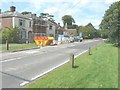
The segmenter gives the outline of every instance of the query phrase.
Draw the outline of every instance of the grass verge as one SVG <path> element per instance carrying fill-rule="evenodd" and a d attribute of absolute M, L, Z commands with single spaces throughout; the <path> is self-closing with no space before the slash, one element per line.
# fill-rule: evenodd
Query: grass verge
<path fill-rule="evenodd" d="M 74 68 L 71 68 L 70 63 L 68 63 L 55 70 L 51 72 L 47 75 L 42 78 L 35 81 L 34 81 L 28 85 L 27 84 L 27 88 L 117 88 L 118 86 L 118 48 L 113 46 L 112 44 L 103 44 L 98 47 L 93 49 L 92 50 L 92 55 L 88 55 L 88 53 L 86 53 L 76 58 L 75 65 L 78 67 Z"/>
<path fill-rule="evenodd" d="M 37 45 L 35 43 L 31 43 L 29 44 L 9 44 L 9 50 L 8 51 L 14 51 L 26 49 L 37 48 Z M 6 48 L 6 44 L 0 44 L 0 51 L 5 52 L 7 51 Z"/>

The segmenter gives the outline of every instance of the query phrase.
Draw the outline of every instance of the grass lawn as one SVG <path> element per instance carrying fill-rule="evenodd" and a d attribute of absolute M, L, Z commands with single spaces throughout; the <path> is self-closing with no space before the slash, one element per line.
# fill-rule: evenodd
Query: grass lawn
<path fill-rule="evenodd" d="M 31 44 L 9 44 L 9 51 L 12 51 L 24 49 L 35 48 L 38 46 L 34 43 L 29 43 Z M 6 49 L 6 44 L 0 44 L 0 51 L 4 52 L 8 51 Z"/>
<path fill-rule="evenodd" d="M 113 46 L 114 45 L 108 44 L 103 44 L 98 47 L 93 49 L 92 50 L 92 55 L 88 55 L 88 53 L 86 53 L 76 58 L 75 65 L 79 67 L 75 68 L 71 68 L 70 63 L 68 63 L 53 71 L 48 74 L 40 79 L 34 81 L 28 85 L 27 84 L 27 88 L 117 88 L 118 86 L 118 48 Z"/>

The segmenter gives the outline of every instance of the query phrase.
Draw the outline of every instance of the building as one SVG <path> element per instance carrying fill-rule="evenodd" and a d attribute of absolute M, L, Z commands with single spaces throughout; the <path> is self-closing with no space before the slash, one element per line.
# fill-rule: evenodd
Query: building
<path fill-rule="evenodd" d="M 59 34 L 63 34 L 62 29 L 61 31 L 62 27 L 61 28 L 60 24 L 58 24 L 49 20 L 41 18 L 42 17 L 37 17 L 35 13 L 32 18 L 33 20 L 33 29 L 34 35 L 38 35 L 42 36 L 46 35 L 44 36 L 51 36 L 55 38 L 56 39 L 58 35 Z"/>
<path fill-rule="evenodd" d="M 19 37 L 19 42 L 24 43 L 29 43 L 33 42 L 33 37 L 36 36 L 51 36 L 55 38 L 56 39 L 57 39 L 59 34 L 63 34 L 63 29 L 60 25 L 58 22 L 58 24 L 55 22 L 53 22 L 47 19 L 43 19 L 40 15 L 39 17 L 37 16 L 35 15 L 37 14 L 27 13 L 23 14 L 16 11 L 16 7 L 15 6 L 11 6 L 10 9 L 10 11 L 6 11 L 1 13 L 1 9 L 0 11 L 1 15 L 0 13 L 0 29 L 5 28 L 13 28 L 18 27 L 20 31 L 19 35 L 20 39 Z"/>
<path fill-rule="evenodd" d="M 32 33 L 32 29 L 33 23 L 32 18 L 30 18 L 16 11 L 16 7 L 15 6 L 11 6 L 10 9 L 10 11 L 2 12 L 0 15 L 1 22 L 0 29 L 5 28 L 13 28 L 18 27 L 20 31 L 19 36 L 19 42 L 24 43 L 32 42 L 33 40 Z"/>
<path fill-rule="evenodd" d="M 47 27 L 46 34 L 49 36 L 55 37 L 56 27 L 55 23 L 52 22 L 47 20 Z"/>
<path fill-rule="evenodd" d="M 36 14 L 34 14 L 32 15 L 33 25 L 33 29 L 32 27 L 34 35 L 38 35 L 43 36 L 46 34 L 47 27 L 48 29 L 47 21 L 43 20 L 41 17 L 37 17 Z"/>
<path fill-rule="evenodd" d="M 77 29 L 76 28 L 72 28 L 68 29 L 68 27 L 67 22 L 64 27 L 64 31 L 63 32 L 64 36 L 70 36 L 68 37 L 73 36 L 77 33 Z M 75 25 L 75 27 L 76 27 L 76 26 Z"/>
<path fill-rule="evenodd" d="M 74 36 L 77 30 L 75 29 L 65 29 L 63 33 L 65 37 L 66 36 Z"/>

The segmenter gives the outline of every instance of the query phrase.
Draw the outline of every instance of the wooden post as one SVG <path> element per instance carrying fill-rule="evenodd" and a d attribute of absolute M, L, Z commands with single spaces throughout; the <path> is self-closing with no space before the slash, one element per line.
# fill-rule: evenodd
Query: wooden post
<path fill-rule="evenodd" d="M 89 55 L 91 55 L 91 47 L 89 47 Z"/>
<path fill-rule="evenodd" d="M 74 54 L 72 52 L 70 55 L 70 62 L 73 69 L 74 67 Z"/>
<path fill-rule="evenodd" d="M 7 38 L 6 41 L 6 49 L 9 50 L 9 43 Z"/>

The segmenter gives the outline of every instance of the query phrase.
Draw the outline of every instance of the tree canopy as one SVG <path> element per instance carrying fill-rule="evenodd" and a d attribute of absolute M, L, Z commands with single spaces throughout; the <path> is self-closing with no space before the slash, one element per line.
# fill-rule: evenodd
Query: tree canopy
<path fill-rule="evenodd" d="M 33 12 L 23 11 L 25 12 L 22 12 L 23 15 L 30 14 Z"/>
<path fill-rule="evenodd" d="M 97 31 L 91 23 L 89 23 L 85 26 L 79 26 L 79 29 L 78 33 L 82 32 L 83 34 L 83 38 L 87 38 L 85 39 L 90 38 L 100 37 L 100 33 L 98 29 Z"/>
<path fill-rule="evenodd" d="M 63 23 L 64 27 L 67 22 L 67 24 L 68 28 L 73 26 L 73 22 L 74 24 L 75 22 L 74 18 L 70 15 L 64 15 L 62 18 Z"/>
<path fill-rule="evenodd" d="M 119 28 L 118 28 L 120 24 L 120 19 L 119 21 L 120 17 L 119 19 L 120 9 L 120 1 L 118 2 L 116 2 L 112 4 L 111 5 L 107 11 L 105 13 L 102 22 L 101 20 L 100 29 L 102 30 L 102 34 L 107 36 L 108 37 L 110 42 L 114 43 L 118 43 L 119 39 L 118 37 L 120 34 Z"/>

